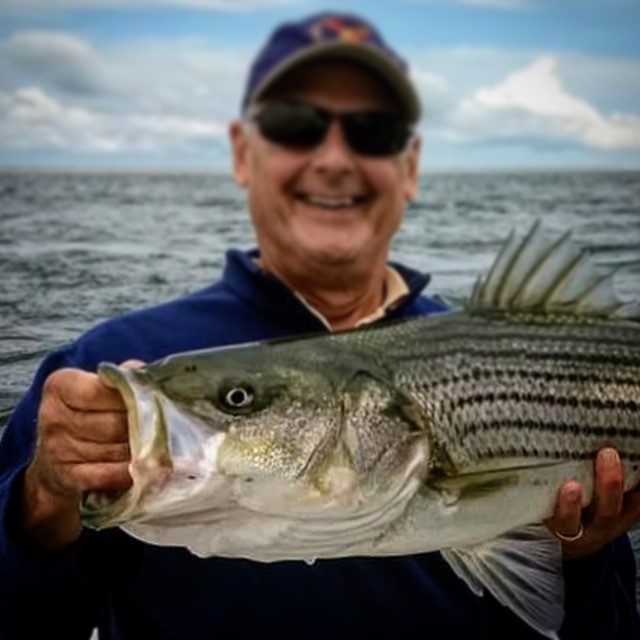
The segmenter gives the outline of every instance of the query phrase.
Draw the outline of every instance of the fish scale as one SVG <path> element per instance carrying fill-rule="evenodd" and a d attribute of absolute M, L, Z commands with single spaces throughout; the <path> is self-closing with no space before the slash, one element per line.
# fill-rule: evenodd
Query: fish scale
<path fill-rule="evenodd" d="M 400 324 L 388 350 L 374 338 L 373 344 L 399 365 L 394 372 L 394 384 L 408 393 L 426 413 L 435 438 L 459 470 L 466 464 L 492 457 L 581 458 L 591 456 L 596 449 L 615 442 L 623 458 L 640 460 L 640 401 L 637 390 L 640 377 L 640 327 L 633 326 L 620 331 L 613 330 L 601 321 L 581 324 L 569 323 L 565 326 L 518 323 L 518 331 L 485 318 L 470 323 L 467 317 L 450 314 L 441 319 L 436 341 L 428 326 L 421 327 L 420 321 L 413 322 L 408 332 Z M 478 392 L 489 382 L 491 393 Z M 575 328 L 570 341 L 566 339 L 567 331 Z M 528 441 L 535 437 L 535 447 Z"/>

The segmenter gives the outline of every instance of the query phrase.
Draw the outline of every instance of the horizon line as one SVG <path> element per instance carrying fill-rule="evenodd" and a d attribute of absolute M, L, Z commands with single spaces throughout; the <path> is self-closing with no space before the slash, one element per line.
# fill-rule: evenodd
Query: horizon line
<path fill-rule="evenodd" d="M 203 174 L 233 176 L 231 169 L 227 167 L 213 166 L 151 166 L 137 165 L 133 166 L 121 165 L 55 165 L 51 164 L 31 165 L 0 165 L 0 173 L 55 173 L 102 174 L 126 173 L 137 174 Z M 610 165 L 594 166 L 584 165 L 528 165 L 516 166 L 511 165 L 479 166 L 461 166 L 421 167 L 419 175 L 438 173 L 483 173 L 502 172 L 509 173 L 562 172 L 640 172 L 640 166 Z"/>

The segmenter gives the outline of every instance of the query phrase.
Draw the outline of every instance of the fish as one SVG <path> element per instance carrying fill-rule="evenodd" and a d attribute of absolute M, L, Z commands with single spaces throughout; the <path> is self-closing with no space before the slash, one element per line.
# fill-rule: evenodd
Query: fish
<path fill-rule="evenodd" d="M 478 597 L 487 590 L 541 634 L 555 639 L 564 615 L 560 543 L 542 522 L 552 514 L 560 484 L 571 477 L 582 483 L 585 506 L 592 498 L 594 457 L 600 448 L 614 445 L 622 459 L 625 492 L 638 485 L 640 457 L 640 306 L 616 296 L 612 273 L 602 271 L 570 236 L 547 234 L 537 221 L 522 238 L 512 231 L 486 275 L 480 276 L 464 304 L 442 313 L 373 325 L 343 332 L 288 338 L 175 354 L 133 370 L 104 361 L 97 370 L 102 381 L 120 392 L 127 407 L 133 485 L 125 493 L 88 492 L 80 507 L 83 524 L 98 529 L 116 525 L 149 544 L 186 546 L 195 555 L 245 558 L 261 562 L 440 552 L 452 569 Z"/>

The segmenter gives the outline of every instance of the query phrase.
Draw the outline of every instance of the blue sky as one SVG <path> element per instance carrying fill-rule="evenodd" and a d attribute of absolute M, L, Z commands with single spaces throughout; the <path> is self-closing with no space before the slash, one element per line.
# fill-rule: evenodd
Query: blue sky
<path fill-rule="evenodd" d="M 270 30 L 279 22 L 337 6 L 307 0 L 4 0 L 0 4 L 0 166 L 49 165 L 60 166 L 222 168 L 229 166 L 226 124 L 237 112 L 247 64 Z M 340 9 L 360 13 L 372 20 L 409 61 L 426 110 L 421 129 L 424 140 L 423 165 L 427 168 L 560 167 L 640 168 L 640 0 L 343 0 Z"/>

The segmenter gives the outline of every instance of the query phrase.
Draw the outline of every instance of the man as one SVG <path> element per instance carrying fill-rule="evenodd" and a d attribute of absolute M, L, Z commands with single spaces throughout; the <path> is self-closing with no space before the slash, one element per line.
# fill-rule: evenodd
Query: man
<path fill-rule="evenodd" d="M 100 384 L 93 372 L 100 361 L 155 360 L 169 353 L 316 331 L 338 330 L 377 320 L 443 311 L 441 304 L 419 294 L 429 279 L 401 266 L 387 264 L 389 244 L 416 189 L 419 142 L 413 128 L 419 116 L 419 101 L 402 62 L 371 26 L 356 17 L 320 15 L 279 28 L 257 57 L 247 83 L 242 119 L 230 125 L 235 177 L 248 193 L 249 209 L 258 239 L 259 253 L 230 252 L 221 282 L 189 296 L 105 322 L 47 358 L 14 413 L 0 447 L 0 638 L 86 638 L 97 624 L 102 638 L 247 638 L 270 633 L 282 637 L 374 637 L 415 634 L 426 637 L 533 638 L 538 635 L 490 596 L 476 597 L 436 553 L 399 558 L 355 558 L 317 562 L 313 567 L 296 561 L 267 565 L 239 560 L 195 558 L 183 549 L 147 546 L 119 530 L 83 531 L 77 507 L 84 490 L 119 491 L 130 486 L 125 410 L 119 395 Z M 640 501 L 635 493 L 622 500 L 620 463 L 614 451 L 606 450 L 597 457 L 595 505 L 582 515 L 579 486 L 571 481 L 562 488 L 550 528 L 565 539 L 566 617 L 562 635 L 566 638 L 637 638 L 638 627 L 634 596 L 634 560 L 625 531 L 640 513 Z"/>

